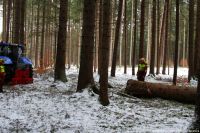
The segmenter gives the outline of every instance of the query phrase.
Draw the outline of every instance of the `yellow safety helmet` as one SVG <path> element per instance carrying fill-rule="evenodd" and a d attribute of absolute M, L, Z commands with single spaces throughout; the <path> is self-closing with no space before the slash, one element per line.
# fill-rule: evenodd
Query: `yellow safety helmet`
<path fill-rule="evenodd" d="M 145 58 L 140 58 L 139 61 L 141 62 L 145 62 Z"/>

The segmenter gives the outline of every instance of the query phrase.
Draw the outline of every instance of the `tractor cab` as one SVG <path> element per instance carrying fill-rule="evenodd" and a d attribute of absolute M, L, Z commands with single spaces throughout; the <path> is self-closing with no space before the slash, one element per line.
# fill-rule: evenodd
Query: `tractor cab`
<path fill-rule="evenodd" d="M 14 44 L 2 42 L 0 42 L 0 58 L 4 60 L 4 63 L 6 75 L 5 82 L 13 84 L 23 84 L 32 83 L 33 81 L 33 76 L 32 63 L 30 59 L 24 56 L 24 46 L 20 44 Z"/>

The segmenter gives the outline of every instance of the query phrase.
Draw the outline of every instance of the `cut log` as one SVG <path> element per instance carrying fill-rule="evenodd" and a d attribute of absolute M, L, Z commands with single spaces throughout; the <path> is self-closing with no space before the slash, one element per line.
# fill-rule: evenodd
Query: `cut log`
<path fill-rule="evenodd" d="M 157 97 L 169 100 L 173 100 L 184 103 L 195 104 L 196 98 L 196 88 L 194 87 L 180 86 L 168 85 L 160 83 L 155 83 L 143 82 L 130 79 L 130 80 L 127 81 L 127 85 L 125 89 L 125 93 L 126 93 L 133 96 L 146 98 L 150 98 Z"/>

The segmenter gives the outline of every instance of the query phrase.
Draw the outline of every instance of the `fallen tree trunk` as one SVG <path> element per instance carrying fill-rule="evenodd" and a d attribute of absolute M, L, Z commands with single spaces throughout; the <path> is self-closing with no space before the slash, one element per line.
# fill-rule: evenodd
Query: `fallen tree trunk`
<path fill-rule="evenodd" d="M 165 99 L 178 101 L 184 103 L 186 103 L 195 104 L 196 98 L 196 88 L 192 87 L 182 86 L 166 85 L 161 83 L 153 83 L 137 81 L 131 79 L 127 81 L 127 85 L 125 89 L 125 93 L 126 93 L 133 96 L 147 98 L 159 97 Z"/>

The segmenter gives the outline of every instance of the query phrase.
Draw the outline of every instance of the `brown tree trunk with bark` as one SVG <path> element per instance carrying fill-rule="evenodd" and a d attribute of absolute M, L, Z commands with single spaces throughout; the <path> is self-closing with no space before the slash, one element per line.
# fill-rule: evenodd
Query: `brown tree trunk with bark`
<path fill-rule="evenodd" d="M 62 82 L 67 82 L 67 79 L 65 71 L 66 57 L 66 35 L 67 19 L 67 12 L 68 4 L 68 0 L 60 0 L 60 4 L 59 21 L 58 38 L 57 46 L 57 50 L 56 54 L 57 53 L 56 57 L 55 72 L 54 79 L 57 80 L 64 81 Z"/>
<path fill-rule="evenodd" d="M 9 40 L 10 24 L 11 11 L 12 7 L 12 0 L 8 0 L 8 4 L 7 15 L 7 20 L 6 29 L 7 27 L 6 32 L 6 37 L 5 41 L 8 42 Z"/>
<path fill-rule="evenodd" d="M 189 67 L 188 71 L 189 69 L 188 74 L 188 81 L 190 81 L 191 77 L 194 76 L 194 0 L 189 0 L 189 34 L 188 47 L 189 45 L 188 51 L 189 55 L 188 53 L 188 61 Z"/>
<path fill-rule="evenodd" d="M 111 75 L 113 77 L 115 77 L 116 66 L 117 58 L 118 47 L 119 45 L 120 39 L 121 23 L 122 21 L 123 7 L 124 0 L 120 0 L 119 3 L 118 15 L 117 19 L 115 35 L 114 48 L 112 60 Z"/>
<path fill-rule="evenodd" d="M 195 53 L 196 60 L 194 61 L 196 61 L 195 64 L 196 68 L 195 66 L 195 73 L 197 76 L 198 80 L 197 93 L 196 100 L 195 113 L 195 117 L 196 121 L 193 124 L 193 129 L 191 130 L 196 130 L 198 132 L 200 129 L 200 64 L 199 66 L 200 60 L 200 55 L 199 51 L 200 45 L 200 1 L 198 0 L 197 3 L 197 12 L 196 16 L 197 14 L 196 27 L 196 32 Z"/>
<path fill-rule="evenodd" d="M 67 58 L 68 70 L 71 66 L 72 54 L 72 48 L 71 33 L 71 28 L 72 30 L 71 25 L 70 18 L 71 10 L 69 6 L 68 11 L 68 18 L 69 22 L 68 20 L 67 31 L 67 35 L 68 33 L 67 38 L 68 38 L 67 42 L 67 46 L 68 50 L 67 51 Z"/>
<path fill-rule="evenodd" d="M 102 38 L 104 41 L 103 45 L 102 43 L 101 52 L 102 56 L 100 78 L 100 101 L 103 106 L 107 106 L 109 104 L 108 93 L 108 75 L 109 57 L 109 52 L 111 41 L 111 22 L 112 8 L 111 1 L 109 0 L 104 0 L 103 3 L 103 36 Z"/>
<path fill-rule="evenodd" d="M 153 83 L 137 81 L 131 79 L 127 81 L 127 84 L 125 89 L 125 93 L 126 93 L 133 96 L 142 97 L 147 97 L 151 98 L 154 97 L 159 97 L 165 99 L 178 101 L 184 103 L 188 103 L 195 104 L 196 98 L 196 88 L 192 87 L 180 86 L 169 85 L 161 83 Z"/>
<path fill-rule="evenodd" d="M 167 7 L 166 2 L 165 3 L 164 9 L 162 17 L 161 21 L 162 19 L 160 30 L 159 41 L 157 55 L 158 53 L 158 59 L 157 57 L 159 71 L 160 71 L 160 67 L 162 63 L 163 55 L 164 52 L 162 51 L 164 50 L 165 36 L 166 32 L 165 31 L 166 27 L 165 29 L 166 21 L 166 13 L 167 9 L 166 11 Z M 158 72 L 157 74 L 159 74 Z"/>
<path fill-rule="evenodd" d="M 2 30 L 3 28 L 2 36 L 2 40 L 5 41 L 6 39 L 7 26 L 6 28 L 7 24 L 6 26 L 7 20 L 6 22 L 7 15 L 7 11 L 6 13 L 7 9 L 7 2 L 6 1 L 8 0 L 3 0 L 3 19 Z"/>
<path fill-rule="evenodd" d="M 157 37 L 156 35 L 157 39 L 156 43 L 157 45 L 157 61 L 156 68 L 157 66 L 156 73 L 157 74 L 161 73 L 160 72 L 160 52 L 159 54 L 160 50 L 160 1 L 158 0 L 157 3 Z"/>
<path fill-rule="evenodd" d="M 102 29 L 103 23 L 103 0 L 99 0 L 99 42 L 98 57 L 98 74 L 100 74 L 101 66 L 101 51 L 100 51 L 102 43 L 102 39 L 103 27 Z"/>
<path fill-rule="evenodd" d="M 134 29 L 134 43 L 132 53 L 132 75 L 135 75 L 135 64 L 136 60 L 135 62 L 136 58 L 135 60 L 136 55 L 136 51 L 137 37 L 137 1 L 139 0 L 135 0 L 135 7 L 134 11 L 135 9 L 134 14 L 134 18 L 135 16 L 134 21 L 135 24 Z"/>
<path fill-rule="evenodd" d="M 43 69 L 44 69 L 44 55 L 45 41 L 45 27 L 46 13 L 46 0 L 43 0 L 43 6 L 42 15 L 43 13 L 42 18 L 42 27 L 41 36 L 41 40 L 40 55 L 40 68 Z"/>
<path fill-rule="evenodd" d="M 169 19 L 168 21 L 169 15 L 169 0 L 167 0 L 165 2 L 166 8 L 166 12 L 165 16 L 166 14 L 165 25 L 165 32 L 164 43 L 163 47 L 164 45 L 164 54 L 163 52 L 164 56 L 163 63 L 163 67 L 162 74 L 166 74 L 166 67 L 167 63 L 168 49 L 168 25 Z"/>
<path fill-rule="evenodd" d="M 133 48 L 133 36 L 134 38 L 133 34 L 134 32 L 132 31 L 134 31 L 133 27 L 134 23 L 134 0 L 132 0 L 131 3 L 131 13 L 130 28 L 130 41 L 129 56 L 129 65 L 132 66 L 132 62 Z"/>
<path fill-rule="evenodd" d="M 99 49 L 98 51 L 99 47 L 99 25 L 100 11 L 100 0 L 96 0 L 96 9 L 95 14 L 96 12 L 95 27 L 95 47 L 94 58 L 95 56 L 94 61 L 94 71 L 95 73 L 98 67 L 98 62 L 99 64 L 98 59 L 98 53 Z"/>
<path fill-rule="evenodd" d="M 127 1 L 125 0 L 124 3 L 124 74 L 128 73 L 127 72 Z"/>
<path fill-rule="evenodd" d="M 40 1 L 37 6 L 37 10 L 36 23 L 36 42 L 35 46 L 36 44 L 35 49 L 35 66 L 36 68 L 39 67 L 39 61 L 38 63 L 39 57 L 39 53 L 38 55 L 39 51 L 39 31 L 40 17 Z"/>
<path fill-rule="evenodd" d="M 155 60 L 155 50 L 156 46 L 155 48 L 156 44 L 156 0 L 153 0 L 153 4 L 152 15 L 152 36 L 151 51 L 150 66 L 150 74 L 154 75 L 155 73 L 154 74 Z"/>
<path fill-rule="evenodd" d="M 19 42 L 22 44 L 26 43 L 25 42 L 25 19 L 26 5 L 26 0 L 21 0 L 20 5 L 21 5 L 20 8 L 20 35 Z"/>
<path fill-rule="evenodd" d="M 176 85 L 177 78 L 177 74 L 178 62 L 178 54 L 179 40 L 179 0 L 176 0 L 176 37 L 175 44 L 175 48 L 174 55 L 175 53 L 174 60 L 174 69 L 173 80 L 173 84 Z"/>
<path fill-rule="evenodd" d="M 143 58 L 144 56 L 144 36 L 145 22 L 145 0 L 142 0 L 141 3 L 141 18 L 140 23 L 141 21 L 140 28 L 140 37 L 139 52 L 139 58 Z"/>
<path fill-rule="evenodd" d="M 20 7 L 20 0 L 14 0 L 14 14 L 13 18 L 14 16 L 13 21 L 13 42 L 17 44 L 19 44 L 20 36 L 20 16 L 19 18 L 20 14 L 20 9 L 19 11 Z"/>
<path fill-rule="evenodd" d="M 194 58 L 194 65 L 195 63 L 194 68 L 194 73 L 197 77 L 198 73 L 198 68 L 200 68 L 200 62 L 198 58 L 197 58 L 200 52 L 200 48 L 199 50 L 200 46 L 200 41 L 199 43 L 200 37 L 200 26 L 198 25 L 200 21 L 200 1 L 197 1 L 197 6 L 196 21 L 196 33 L 195 44 L 195 48 L 194 55 L 195 53 Z"/>
<path fill-rule="evenodd" d="M 197 62 L 200 63 L 198 62 L 200 62 L 200 55 L 199 51 L 196 50 L 197 53 L 194 53 L 197 55 L 195 56 L 197 61 L 196 63 L 196 65 L 197 63 L 196 72 L 198 77 L 198 83 L 197 96 L 196 111 L 196 113 L 200 120 L 200 68 L 199 64 L 198 65 Z M 196 29 L 196 45 L 195 50 L 196 48 L 197 49 L 199 50 L 200 46 L 200 1 L 197 1 L 197 14 Z"/>
<path fill-rule="evenodd" d="M 81 54 L 80 67 L 78 81 L 77 91 L 80 91 L 88 86 L 88 85 L 93 84 L 94 84 L 93 71 L 93 58 L 94 42 L 94 38 L 95 20 L 95 6 L 96 4 L 94 0 L 84 0 L 83 19 L 83 24 L 82 39 Z"/>

